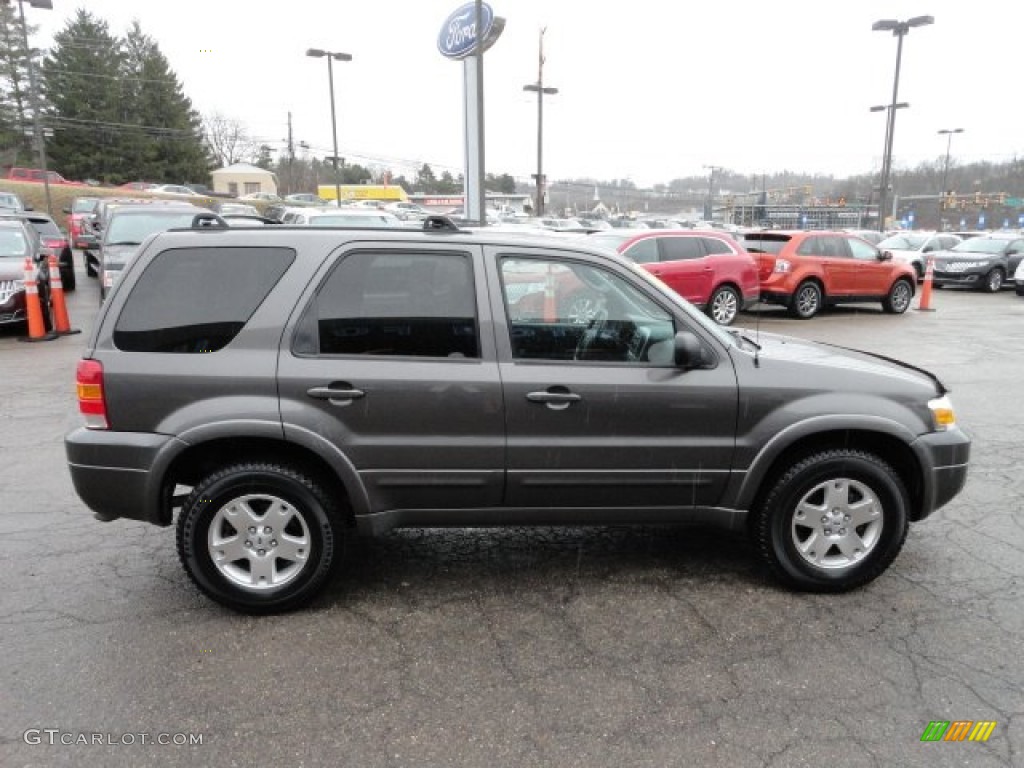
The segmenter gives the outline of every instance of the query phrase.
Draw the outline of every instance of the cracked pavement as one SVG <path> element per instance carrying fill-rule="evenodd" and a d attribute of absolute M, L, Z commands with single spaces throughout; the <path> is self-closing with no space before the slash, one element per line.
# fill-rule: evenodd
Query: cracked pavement
<path fill-rule="evenodd" d="M 354 543 L 345 572 L 306 611 L 258 619 L 235 615 L 199 595 L 177 563 L 173 528 L 96 521 L 73 493 L 61 438 L 74 417 L 74 366 L 86 341 L 85 334 L 40 344 L 19 344 L 11 331 L 0 331 L 2 461 L 0 465 L 0 522 L 5 566 L 0 618 L 4 641 L 0 665 L 0 764 L 7 766 L 219 766 L 270 765 L 559 767 L 770 766 L 1024 766 L 1024 548 L 1022 446 L 1014 399 L 1024 366 L 1024 300 L 1008 292 L 992 296 L 945 289 L 932 295 L 935 312 L 888 317 L 873 305 L 841 309 L 802 323 L 769 308 L 741 316 L 740 326 L 828 341 L 891 355 L 934 371 L 951 389 L 960 422 L 974 437 L 969 484 L 951 504 L 911 529 L 904 550 L 886 574 L 864 589 L 842 596 L 791 594 L 764 576 L 745 537 L 707 529 L 606 527 L 590 529 L 410 530 Z M 25 744 L 24 731 L 49 728 L 70 734 L 199 733 L 202 746 Z M 931 720 L 995 720 L 998 724 L 987 743 L 920 743 L 921 734 Z M 96 312 L 96 282 L 81 275 L 69 303 L 73 324 L 88 331 Z"/>

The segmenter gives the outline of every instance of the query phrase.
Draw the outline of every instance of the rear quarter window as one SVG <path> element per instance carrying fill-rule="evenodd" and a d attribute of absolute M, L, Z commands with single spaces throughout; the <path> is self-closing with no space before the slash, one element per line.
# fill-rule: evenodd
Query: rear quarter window
<path fill-rule="evenodd" d="M 287 248 L 258 248 L 221 247 L 169 249 L 158 254 L 144 269 L 126 301 L 115 326 L 113 340 L 116 347 L 124 351 L 192 354 L 216 352 L 230 343 L 245 325 L 295 259 L 295 251 Z"/>

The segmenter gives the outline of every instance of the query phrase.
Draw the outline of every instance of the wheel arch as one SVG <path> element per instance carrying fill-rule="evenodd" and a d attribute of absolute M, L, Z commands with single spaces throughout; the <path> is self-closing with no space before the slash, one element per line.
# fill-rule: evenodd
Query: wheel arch
<path fill-rule="evenodd" d="M 216 438 L 190 445 L 173 458 L 163 475 L 161 490 L 161 515 L 169 525 L 174 511 L 184 498 L 175 495 L 175 488 L 180 485 L 193 487 L 205 476 L 219 468 L 240 462 L 265 462 L 286 465 L 311 476 L 339 501 L 340 508 L 346 511 L 345 526 L 354 526 L 354 507 L 363 496 L 358 485 L 358 476 L 350 465 L 341 468 L 310 447 L 296 442 L 262 436 L 237 436 Z"/>
<path fill-rule="evenodd" d="M 924 504 L 923 467 L 911 446 L 897 435 L 881 431 L 864 429 L 830 429 L 823 431 L 801 435 L 758 456 L 751 465 L 740 491 L 738 508 L 755 510 L 762 504 L 775 481 L 791 466 L 813 454 L 828 450 L 844 449 L 861 451 L 874 454 L 891 466 L 903 483 L 909 497 L 908 517 L 913 521 L 922 518 Z"/>

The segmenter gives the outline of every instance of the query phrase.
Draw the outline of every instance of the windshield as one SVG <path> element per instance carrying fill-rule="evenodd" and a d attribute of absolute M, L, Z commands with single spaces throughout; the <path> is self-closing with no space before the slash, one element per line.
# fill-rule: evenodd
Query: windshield
<path fill-rule="evenodd" d="M 112 216 L 109 226 L 106 231 L 105 244 L 140 244 L 148 236 L 154 233 L 174 228 L 191 227 L 193 218 L 199 210 L 184 210 L 169 212 L 147 212 L 143 214 L 128 213 Z"/>
<path fill-rule="evenodd" d="M 73 204 L 72 211 L 74 213 L 92 213 L 96 208 L 98 203 L 98 199 L 76 199 Z"/>
<path fill-rule="evenodd" d="M 995 254 L 1001 254 L 1006 250 L 1011 241 L 978 237 L 967 240 L 958 244 L 950 250 L 956 252 Z"/>
<path fill-rule="evenodd" d="M 928 240 L 929 236 L 902 234 L 887 238 L 878 243 L 879 250 L 920 250 Z"/>
<path fill-rule="evenodd" d="M 0 231 L 0 258 L 25 258 L 28 254 L 28 243 L 22 231 L 5 229 Z"/>

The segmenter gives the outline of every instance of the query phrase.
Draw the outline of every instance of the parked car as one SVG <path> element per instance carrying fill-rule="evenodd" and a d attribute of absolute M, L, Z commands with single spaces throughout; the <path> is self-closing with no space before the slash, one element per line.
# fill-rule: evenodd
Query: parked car
<path fill-rule="evenodd" d="M 251 200 L 255 201 L 276 202 L 282 202 L 282 198 L 275 193 L 265 192 L 257 192 L 241 195 L 238 199 L 242 201 Z"/>
<path fill-rule="evenodd" d="M 279 225 L 280 221 L 259 215 L 255 215 L 231 213 L 223 213 L 219 214 L 225 223 L 229 226 L 241 227 L 254 226 Z"/>
<path fill-rule="evenodd" d="M 892 235 L 877 243 L 879 250 L 891 252 L 894 261 L 909 264 L 914 268 L 919 281 L 924 278 L 928 255 L 952 248 L 962 241 L 960 237 L 951 234 L 917 231 L 909 231 Z"/>
<path fill-rule="evenodd" d="M 890 254 L 849 233 L 821 231 L 756 231 L 742 234 L 741 241 L 758 262 L 762 302 L 786 306 L 793 317 L 806 320 L 816 315 L 823 307 L 842 303 L 880 301 L 885 312 L 902 315 L 909 307 L 915 293 L 917 277 L 911 265 L 893 261 Z"/>
<path fill-rule="evenodd" d="M 250 204 L 231 202 L 214 202 L 211 209 L 221 215 L 237 215 L 260 216 L 258 209 Z"/>
<path fill-rule="evenodd" d="M 843 230 L 862 239 L 874 245 L 878 245 L 885 239 L 890 236 L 890 233 L 880 232 L 875 230 L 853 229 L 848 229 Z"/>
<path fill-rule="evenodd" d="M 1024 260 L 1018 263 L 1014 275 L 1015 291 L 1018 296 L 1024 296 Z"/>
<path fill-rule="evenodd" d="M 73 248 L 83 250 L 95 246 L 95 237 L 84 223 L 95 210 L 100 200 L 96 197 L 77 197 L 72 200 L 71 206 L 64 208 L 63 212 L 67 215 L 67 232 Z"/>
<path fill-rule="evenodd" d="M 1024 256 L 1024 238 L 1019 236 L 987 235 L 965 240 L 947 251 L 935 254 L 933 281 L 936 286 L 957 285 L 967 286 L 988 292 L 998 292 L 1006 283 L 1008 276 L 1013 275 Z"/>
<path fill-rule="evenodd" d="M 35 231 L 39 240 L 39 256 L 48 262 L 49 255 L 55 256 L 58 262 L 63 290 L 70 293 L 76 289 L 76 279 L 73 263 L 72 249 L 66 235 L 49 215 L 39 212 L 4 213 L 0 211 L 0 219 L 11 219 L 23 221 Z"/>
<path fill-rule="evenodd" d="M 0 192 L 0 211 L 11 212 L 20 212 L 32 209 L 26 205 L 18 194 L 6 192 Z"/>
<path fill-rule="evenodd" d="M 40 169 L 36 169 L 19 167 L 8 167 L 4 169 L 2 178 L 15 181 L 42 183 L 45 181 L 52 185 L 60 185 L 87 186 L 80 182 L 69 181 L 55 171 L 49 170 L 45 173 Z"/>
<path fill-rule="evenodd" d="M 420 221 L 424 220 L 427 216 L 432 215 L 430 211 L 415 203 L 403 201 L 395 201 L 384 205 L 384 210 L 394 215 L 401 220 Z"/>
<path fill-rule="evenodd" d="M 719 325 L 732 325 L 741 310 L 748 309 L 758 301 L 760 292 L 757 262 L 733 237 L 719 231 L 653 229 L 642 231 L 626 229 L 617 229 L 592 234 L 586 240 L 598 246 L 610 248 L 636 263 L 660 279 L 689 302 L 702 309 Z"/>
<path fill-rule="evenodd" d="M 108 293 L 113 289 L 125 268 L 146 238 L 154 234 L 168 229 L 191 226 L 197 214 L 208 213 L 212 217 L 216 216 L 212 211 L 192 205 L 162 205 L 158 203 L 144 206 L 122 206 L 112 210 L 108 223 L 104 228 L 100 250 L 100 304 L 104 301 Z"/>
<path fill-rule="evenodd" d="M 162 195 L 174 195 L 186 197 L 202 197 L 204 196 L 189 187 L 184 185 L 166 184 L 151 186 L 147 191 L 153 194 Z"/>
<path fill-rule="evenodd" d="M 152 182 L 138 181 L 124 183 L 118 186 L 117 189 L 136 191 L 147 191 L 160 185 Z"/>
<path fill-rule="evenodd" d="M 0 219 L 0 326 L 14 325 L 27 323 L 26 293 L 24 279 L 25 258 L 30 258 L 33 264 L 41 303 L 44 307 L 48 303 L 49 289 L 48 267 L 44 266 L 41 251 L 41 243 L 34 229 L 23 220 L 12 218 Z M 43 312 L 45 324 L 49 325 L 49 313 Z"/>
<path fill-rule="evenodd" d="M 284 202 L 294 205 L 324 205 L 327 201 L 317 195 L 310 193 L 294 193 L 284 196 Z"/>
<path fill-rule="evenodd" d="M 286 610 L 312 599 L 339 569 L 349 536 L 407 526 L 704 523 L 750 532 L 753 549 L 768 570 L 792 588 L 840 593 L 879 577 L 898 555 L 910 527 L 953 499 L 965 484 L 971 439 L 958 425 L 945 387 L 933 373 L 867 353 L 762 333 L 757 343 L 721 328 L 630 262 L 577 240 L 526 238 L 489 230 L 461 231 L 444 220 L 428 219 L 424 231 L 263 227 L 167 231 L 148 238 L 97 316 L 76 373 L 81 423 L 64 437 L 68 466 L 77 494 L 100 520 L 131 519 L 177 527 L 176 546 L 185 571 L 203 594 L 237 610 L 258 614 Z M 569 273 L 601 297 L 603 311 L 585 326 L 546 318 L 515 320 L 503 289 L 509 275 Z"/>
<path fill-rule="evenodd" d="M 369 209 L 368 207 L 354 207 L 350 209 L 329 207 L 321 208 L 298 209 L 291 215 L 285 213 L 282 223 L 298 226 L 331 227 L 383 227 L 388 228 L 401 226 L 401 222 L 393 215 L 385 211 Z"/>
<path fill-rule="evenodd" d="M 192 206 L 191 202 L 183 200 L 147 197 L 143 198 L 124 197 L 100 198 L 93 213 L 83 220 L 83 228 L 92 235 L 93 240 L 84 252 L 86 263 L 86 272 L 88 276 L 95 277 L 99 275 L 101 242 L 103 237 L 103 233 L 113 212 L 118 209 L 126 206 L 171 205 L 181 205 Z"/>

